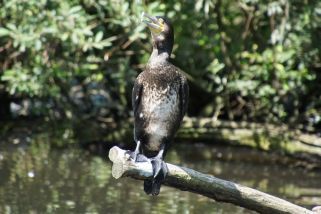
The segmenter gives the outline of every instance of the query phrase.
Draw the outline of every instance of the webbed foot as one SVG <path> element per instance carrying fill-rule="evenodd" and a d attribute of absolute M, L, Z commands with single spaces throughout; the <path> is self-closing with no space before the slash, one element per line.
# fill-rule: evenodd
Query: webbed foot
<path fill-rule="evenodd" d="M 162 175 L 165 179 L 165 176 L 162 170 L 167 170 L 167 168 L 166 165 L 162 159 L 163 158 L 160 158 L 156 156 L 156 157 L 150 159 L 151 161 L 151 162 L 153 169 L 153 178 L 159 177 L 159 175 Z M 162 169 L 165 168 L 166 168 L 166 169 Z"/>
<path fill-rule="evenodd" d="M 134 162 L 147 162 L 148 160 L 148 158 L 142 154 L 140 154 L 136 151 L 132 152 L 133 151 L 127 151 L 127 155 L 128 153 L 130 157 L 130 159 L 134 160 Z"/>
<path fill-rule="evenodd" d="M 157 157 L 153 158 L 150 159 L 152 164 L 153 170 L 153 178 L 149 180 L 145 180 L 144 183 L 144 190 L 146 194 L 158 195 L 160 191 L 161 184 L 165 178 L 168 172 L 167 166 L 166 165 L 164 161 L 160 157 L 156 156 Z"/>

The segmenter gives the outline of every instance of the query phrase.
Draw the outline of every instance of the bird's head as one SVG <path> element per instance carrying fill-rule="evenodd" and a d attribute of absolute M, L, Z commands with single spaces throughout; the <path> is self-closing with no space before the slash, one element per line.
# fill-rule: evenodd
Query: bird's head
<path fill-rule="evenodd" d="M 173 27 L 172 26 L 170 22 L 167 18 L 159 16 L 154 17 L 149 15 L 143 12 L 142 16 L 143 20 L 142 21 L 147 25 L 151 32 L 153 44 L 153 48 L 158 50 L 159 53 L 167 52 L 170 56 L 173 47 L 174 37 Z"/>

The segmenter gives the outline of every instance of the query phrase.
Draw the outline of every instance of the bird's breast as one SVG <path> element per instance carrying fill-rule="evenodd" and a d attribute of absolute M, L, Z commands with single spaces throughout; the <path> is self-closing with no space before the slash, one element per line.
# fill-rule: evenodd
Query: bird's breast
<path fill-rule="evenodd" d="M 147 87 L 142 98 L 142 103 L 143 109 L 139 116 L 145 119 L 146 123 L 146 129 L 147 133 L 152 134 L 155 138 L 159 137 L 160 138 L 168 135 L 173 126 L 174 120 L 178 117 L 179 113 L 179 104 L 178 91 L 175 87 L 168 85 L 167 87 L 159 88 L 155 86 Z"/>

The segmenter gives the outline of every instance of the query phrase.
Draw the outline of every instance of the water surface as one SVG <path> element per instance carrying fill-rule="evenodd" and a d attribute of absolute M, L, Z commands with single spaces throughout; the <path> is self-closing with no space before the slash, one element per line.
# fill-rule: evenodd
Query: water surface
<path fill-rule="evenodd" d="M 95 156 L 85 150 L 75 147 L 64 149 L 53 149 L 42 138 L 28 146 L 2 146 L 0 152 L 0 213 L 252 213 L 247 210 L 227 203 L 219 203 L 205 197 L 167 187 L 162 187 L 161 194 L 157 197 L 148 196 L 143 193 L 143 182 L 127 178 L 116 180 L 111 177 L 111 166 L 106 157 Z M 321 173 L 308 171 L 303 169 L 250 161 L 246 157 L 254 153 L 249 149 L 230 147 L 216 147 L 200 144 L 179 144 L 171 149 L 166 159 L 169 162 L 189 167 L 202 172 L 212 174 L 220 178 L 231 180 L 281 197 L 309 208 L 317 204 L 321 204 Z"/>

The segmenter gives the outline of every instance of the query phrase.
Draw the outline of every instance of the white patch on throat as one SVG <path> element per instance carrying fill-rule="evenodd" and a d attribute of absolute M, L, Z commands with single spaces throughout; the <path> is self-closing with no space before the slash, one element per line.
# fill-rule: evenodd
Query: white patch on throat
<path fill-rule="evenodd" d="M 150 57 L 148 64 L 151 68 L 159 66 L 167 62 L 169 58 L 169 54 L 165 52 L 160 54 L 158 54 L 158 50 L 153 50 L 153 51 Z"/>

